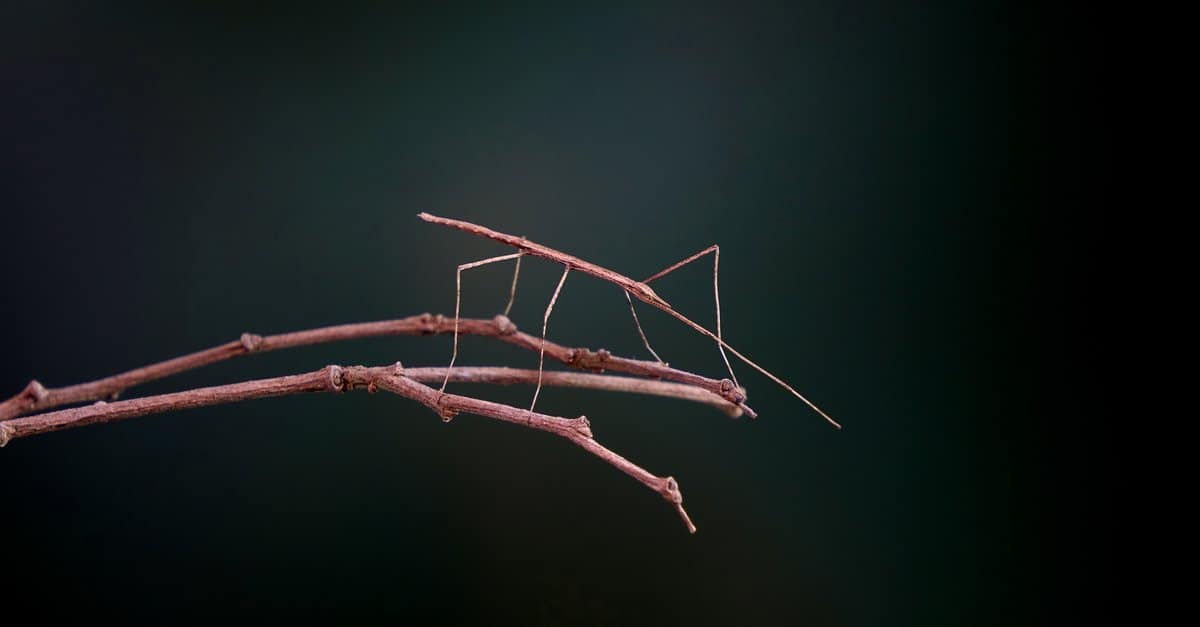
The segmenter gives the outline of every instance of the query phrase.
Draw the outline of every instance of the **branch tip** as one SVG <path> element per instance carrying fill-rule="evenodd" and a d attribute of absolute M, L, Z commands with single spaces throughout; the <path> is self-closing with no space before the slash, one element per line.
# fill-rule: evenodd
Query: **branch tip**
<path fill-rule="evenodd" d="M 672 503 L 688 529 L 689 533 L 695 534 L 697 529 L 682 505 L 683 497 L 675 477 L 667 476 L 662 493 L 665 499 Z"/>
<path fill-rule="evenodd" d="M 697 532 L 697 528 L 686 511 L 681 504 L 676 504 L 676 510 L 684 522 L 690 534 L 694 534 Z"/>
<path fill-rule="evenodd" d="M 450 331 L 494 337 L 523 348 L 537 350 L 544 346 L 546 354 L 571 366 L 592 373 L 564 376 L 557 385 L 644 393 L 688 399 L 716 406 L 735 416 L 755 413 L 741 402 L 746 392 L 735 384 L 673 369 L 664 363 L 621 358 L 604 349 L 570 348 L 522 333 L 507 315 L 465 320 L 425 313 L 407 318 L 327 327 L 264 337 L 248 331 L 232 342 L 94 381 L 50 390 L 32 379 L 21 392 L 0 404 L 0 448 L 13 440 L 57 430 L 175 410 L 273 396 L 322 391 L 339 393 L 363 387 L 373 393 L 383 389 L 417 401 L 433 410 L 446 423 L 459 413 L 474 413 L 558 434 L 634 477 L 672 503 L 691 534 L 697 529 L 684 509 L 678 483 L 671 477 L 657 477 L 602 446 L 594 439 L 589 418 L 581 415 L 576 418 L 556 417 L 476 399 L 443 394 L 422 384 L 429 377 L 443 381 L 449 369 L 415 368 L 406 370 L 402 362 L 376 368 L 332 365 L 305 374 L 250 381 L 116 402 L 125 389 L 241 355 L 355 338 L 388 335 L 432 335 Z M 543 372 L 502 368 L 464 368 L 462 380 L 506 384 L 543 381 Z M 16 418 L 59 406 L 89 401 L 94 405 Z M 612 369 L 645 378 L 639 379 L 592 374 Z"/>

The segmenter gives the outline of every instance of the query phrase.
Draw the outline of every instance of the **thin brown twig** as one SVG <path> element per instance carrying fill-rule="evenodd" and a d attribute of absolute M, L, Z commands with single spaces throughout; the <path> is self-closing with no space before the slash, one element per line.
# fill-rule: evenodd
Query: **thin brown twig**
<path fill-rule="evenodd" d="M 0 403 L 0 421 L 65 405 L 100 400 L 113 400 L 128 388 L 243 355 L 346 340 L 385 336 L 449 334 L 455 330 L 455 319 L 426 313 L 416 316 L 391 320 L 347 324 L 267 336 L 244 333 L 239 340 L 89 382 L 56 388 L 46 388 L 36 380 L 31 381 L 21 392 Z M 714 379 L 672 368 L 662 363 L 616 357 L 603 349 L 571 348 L 547 340 L 544 347 L 547 356 L 574 368 L 598 372 L 612 371 L 681 383 L 708 391 L 735 405 L 751 418 L 757 414 L 745 404 L 745 392 L 728 379 Z M 497 316 L 491 319 L 459 319 L 459 333 L 495 338 L 531 351 L 541 351 L 541 339 L 519 331 L 507 317 Z"/>
<path fill-rule="evenodd" d="M 99 401 L 95 404 L 7 420 L 0 423 L 0 447 L 12 440 L 70 428 L 184 409 L 229 403 L 252 399 L 315 392 L 338 392 L 362 388 L 372 391 L 382 389 L 421 403 L 448 421 L 457 413 L 470 413 L 549 432 L 567 439 L 647 486 L 673 505 L 690 532 L 694 533 L 696 528 L 682 505 L 682 496 L 675 478 L 656 476 L 600 444 L 594 438 L 586 416 L 571 419 L 543 414 L 494 402 L 440 392 L 415 380 L 398 364 L 386 367 L 341 366 L 332 365 L 311 373 L 250 381 L 114 402 Z M 424 372 L 436 380 L 442 373 Z"/>
<path fill-rule="evenodd" d="M 688 384 L 614 375 L 559 371 L 544 371 L 542 375 L 542 384 L 550 386 L 632 393 L 691 401 L 711 406 L 732 417 L 739 417 L 743 412 L 738 406 L 715 394 Z M 539 377 L 537 370 L 502 367 L 455 367 L 450 377 L 451 382 L 509 385 L 536 385 Z M 429 367 L 425 368 L 405 368 L 405 376 L 424 383 L 439 382 L 445 378 L 446 368 Z"/>

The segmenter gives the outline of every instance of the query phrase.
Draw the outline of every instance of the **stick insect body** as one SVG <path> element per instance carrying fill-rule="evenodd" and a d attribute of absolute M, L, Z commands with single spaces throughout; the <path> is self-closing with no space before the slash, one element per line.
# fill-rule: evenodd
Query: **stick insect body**
<path fill-rule="evenodd" d="M 718 296 L 718 332 L 714 333 L 675 310 L 666 300 L 656 294 L 647 283 L 711 252 L 719 253 L 719 249 L 714 245 L 642 281 L 638 281 L 614 271 L 558 250 L 531 241 L 526 238 L 500 232 L 469 222 L 436 216 L 423 212 L 417 216 L 426 221 L 457 229 L 497 241 L 517 249 L 517 253 L 487 259 L 459 266 L 457 281 L 461 293 L 461 272 L 466 269 L 515 258 L 519 266 L 520 258 L 524 255 L 540 257 L 562 264 L 564 269 L 543 320 L 543 339 L 546 332 L 549 316 L 568 273 L 573 269 L 621 287 L 625 293 L 670 315 L 699 333 L 715 341 L 721 350 L 723 358 L 726 349 L 742 361 L 787 390 L 805 403 L 837 429 L 842 426 L 791 386 L 732 347 L 720 337 L 720 313 Z M 513 291 L 510 295 L 509 309 L 515 294 L 516 279 L 514 275 Z M 454 355 L 451 360 L 451 369 L 457 352 L 457 336 L 456 332 Z M 459 315 L 458 304 L 456 300 L 456 321 Z M 534 404 L 538 395 L 535 390 Z"/>

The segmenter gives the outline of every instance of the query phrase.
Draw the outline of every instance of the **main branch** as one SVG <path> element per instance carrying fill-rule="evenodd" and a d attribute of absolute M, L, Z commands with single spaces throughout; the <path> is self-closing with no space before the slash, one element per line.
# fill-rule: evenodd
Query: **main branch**
<path fill-rule="evenodd" d="M 340 325 L 267 336 L 245 333 L 238 340 L 90 382 L 56 388 L 47 388 L 36 380 L 31 381 L 22 391 L 0 404 L 0 421 L 69 404 L 100 400 L 113 400 L 128 388 L 243 355 L 346 340 L 385 336 L 449 334 L 454 332 L 454 319 L 426 313 L 399 319 Z M 672 368 L 662 363 L 616 357 L 603 349 L 571 348 L 546 340 L 545 355 L 574 368 L 598 372 L 612 371 L 685 384 L 719 396 L 751 417 L 757 416 L 745 403 L 745 392 L 728 379 L 714 379 Z M 541 339 L 522 332 L 504 315 L 490 319 L 459 319 L 459 333 L 494 338 L 536 352 L 542 347 Z"/>
<path fill-rule="evenodd" d="M 649 487 L 673 505 L 690 532 L 694 533 L 696 528 L 682 505 L 682 496 L 675 478 L 656 476 L 597 442 L 585 415 L 571 419 L 534 412 L 499 403 L 441 392 L 421 383 L 418 379 L 438 381 L 445 374 L 443 369 L 424 369 L 411 373 L 398 364 L 386 367 L 328 366 L 315 372 L 204 388 L 115 402 L 100 401 L 92 405 L 44 413 L 0 422 L 0 447 L 11 440 L 76 427 L 184 409 L 229 403 L 252 399 L 315 392 L 338 392 L 362 388 L 373 392 L 382 389 L 423 404 L 448 422 L 457 413 L 470 413 L 552 433 L 565 438 Z M 493 372 L 466 373 L 465 378 L 527 382 L 527 371 L 496 372 L 492 368 Z"/>
<path fill-rule="evenodd" d="M 423 383 L 441 381 L 448 375 L 445 368 L 362 367 L 329 366 L 317 372 L 216 386 L 120 401 L 116 397 L 131 387 L 247 354 L 353 339 L 395 335 L 435 335 L 455 332 L 493 338 L 536 352 L 586 372 L 557 372 L 488 367 L 454 368 L 449 375 L 453 381 L 501 384 L 537 384 L 620 391 L 684 399 L 714 406 L 735 417 L 745 413 L 753 417 L 755 412 L 745 405 L 745 391 L 728 379 L 713 379 L 670 367 L 664 363 L 615 357 L 607 351 L 567 347 L 520 332 L 507 317 L 456 320 L 439 315 L 424 314 L 401 319 L 341 325 L 268 336 L 245 333 L 238 340 L 90 382 L 48 389 L 34 379 L 23 391 L 0 404 L 0 448 L 12 440 L 70 428 L 184 409 L 282 395 L 365 388 L 373 392 L 382 389 L 424 404 L 448 421 L 456 413 L 471 413 L 553 433 L 571 441 L 646 485 L 672 503 L 691 532 L 696 530 L 683 507 L 677 482 L 672 477 L 658 477 L 596 442 L 586 417 L 567 419 L 501 404 L 442 392 Z M 94 401 L 93 405 L 50 411 L 54 407 Z M 613 376 L 605 371 L 620 372 L 636 376 Z"/>

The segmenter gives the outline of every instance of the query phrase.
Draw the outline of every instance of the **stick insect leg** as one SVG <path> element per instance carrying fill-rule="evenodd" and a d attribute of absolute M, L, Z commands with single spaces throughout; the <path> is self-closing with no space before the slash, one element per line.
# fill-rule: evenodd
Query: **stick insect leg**
<path fill-rule="evenodd" d="M 519 274 L 520 267 L 522 256 L 517 256 L 515 266 L 510 292 L 510 297 L 502 315 L 506 317 L 508 316 L 514 303 Z"/>
<path fill-rule="evenodd" d="M 645 333 L 641 325 L 629 292 L 623 290 L 628 302 L 632 316 L 639 334 L 646 348 L 654 357 L 659 363 L 665 363 L 661 358 L 654 350 L 651 346 Z"/>
<path fill-rule="evenodd" d="M 716 326 L 718 342 L 718 349 L 734 383 L 740 387 L 724 348 L 723 343 L 721 313 L 719 294 L 719 256 L 720 250 L 719 245 L 714 244 L 664 269 L 641 282 L 647 284 L 711 253 L 714 257 L 714 298 L 716 310 Z M 630 299 L 631 312 L 633 306 Z M 634 314 L 635 322 L 637 321 L 636 314 Z M 641 334 L 640 322 L 638 328 Z M 645 345 L 649 348 L 648 340 Z M 651 354 L 655 353 L 651 348 Z M 643 341 L 645 337 L 643 332 Z"/>
<path fill-rule="evenodd" d="M 510 259 L 517 259 L 518 263 L 523 252 L 511 254 L 495 257 L 459 265 L 456 272 L 456 293 L 455 316 L 452 356 L 442 384 L 439 390 L 439 394 L 444 392 L 450 376 L 457 354 L 459 332 L 459 323 L 461 299 L 461 277 L 462 271 Z M 511 308 L 513 298 L 515 297 L 516 276 L 515 274 L 509 304 Z"/>
<path fill-rule="evenodd" d="M 570 270 L 570 265 L 564 265 L 564 270 L 549 303 L 544 315 L 540 349 L 539 354 L 539 360 L 538 381 L 533 399 L 529 411 L 532 413 L 536 404 L 542 385 L 542 377 L 544 362 L 544 357 L 546 336 L 548 325 L 548 320 L 568 274 Z"/>

